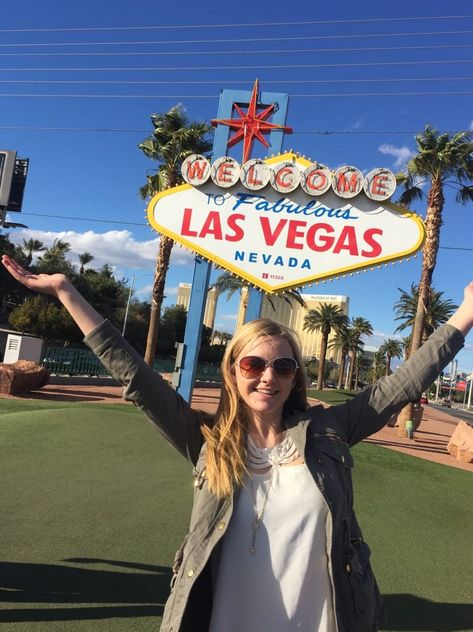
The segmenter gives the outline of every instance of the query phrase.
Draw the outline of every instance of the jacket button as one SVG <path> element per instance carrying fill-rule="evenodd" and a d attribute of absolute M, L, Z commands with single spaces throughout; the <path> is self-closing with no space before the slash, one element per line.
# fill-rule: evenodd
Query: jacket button
<path fill-rule="evenodd" d="M 347 573 L 350 573 L 351 571 L 351 567 L 349 563 L 348 565 L 347 563 L 346 568 Z"/>
<path fill-rule="evenodd" d="M 191 578 L 194 574 L 194 570 L 195 569 L 191 568 L 187 571 L 187 577 Z"/>
<path fill-rule="evenodd" d="M 218 523 L 217 528 L 218 530 L 222 530 L 225 526 L 225 522 L 223 521 L 222 521 Z"/>

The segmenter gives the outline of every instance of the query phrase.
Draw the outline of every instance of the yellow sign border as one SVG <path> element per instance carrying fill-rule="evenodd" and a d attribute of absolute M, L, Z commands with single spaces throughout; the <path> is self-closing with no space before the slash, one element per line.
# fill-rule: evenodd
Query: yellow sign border
<path fill-rule="evenodd" d="M 222 259 L 204 248 L 200 247 L 156 222 L 154 216 L 154 207 L 161 198 L 194 188 L 189 184 L 183 184 L 157 193 L 150 201 L 147 208 L 147 218 L 154 230 L 169 237 L 186 248 L 221 267 L 228 270 L 249 283 L 268 293 L 273 294 L 285 289 L 301 287 L 314 283 L 323 282 L 327 280 L 369 269 L 385 264 L 398 261 L 411 256 L 420 249 L 425 239 L 425 227 L 420 217 L 415 213 L 389 202 L 385 202 L 383 206 L 406 218 L 413 220 L 419 226 L 419 238 L 414 247 L 394 255 L 373 260 L 368 263 L 362 263 L 338 269 L 325 273 L 301 279 L 296 282 L 284 283 L 275 286 L 266 284 L 261 279 L 249 274 L 225 260 Z M 267 164 L 272 164 L 284 161 L 292 161 L 297 162 L 305 167 L 310 166 L 312 162 L 292 152 L 286 153 L 268 158 L 263 161 Z"/>

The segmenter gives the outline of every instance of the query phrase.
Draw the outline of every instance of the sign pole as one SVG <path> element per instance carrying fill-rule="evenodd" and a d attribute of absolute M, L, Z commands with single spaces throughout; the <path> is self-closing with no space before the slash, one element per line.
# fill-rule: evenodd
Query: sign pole
<path fill-rule="evenodd" d="M 196 257 L 184 342 L 184 351 L 179 383 L 176 390 L 186 401 L 190 401 L 192 392 L 201 340 L 202 325 L 211 271 L 211 263 Z M 221 90 L 217 118 L 232 118 L 233 103 L 249 103 L 251 92 L 238 90 Z M 284 125 L 286 119 L 288 104 L 288 95 L 268 92 L 262 92 L 260 101 L 265 104 L 277 103 L 272 120 L 275 124 Z M 212 156 L 217 157 L 226 155 L 230 128 L 223 125 L 218 125 L 215 131 Z M 262 294 L 256 290 L 251 290 L 247 313 L 252 315 L 251 319 L 258 318 L 261 310 Z M 269 141 L 271 145 L 271 153 L 279 153 L 282 147 L 283 131 L 271 131 Z"/>
<path fill-rule="evenodd" d="M 188 314 L 184 339 L 184 348 L 179 382 L 176 390 L 187 402 L 191 400 L 197 362 L 201 341 L 203 318 L 212 268 L 211 263 L 196 256 L 195 262 Z M 230 128 L 220 126 L 215 130 L 213 148 L 213 156 L 225 155 Z M 231 116 L 233 102 L 227 93 L 232 91 L 223 90 L 220 96 L 218 112 L 218 116 Z"/>
<path fill-rule="evenodd" d="M 263 298 L 263 293 L 255 288 L 250 288 L 249 292 L 247 308 L 245 314 L 244 323 L 260 318 Z M 277 102 L 278 107 L 272 119 L 273 122 L 280 125 L 285 125 L 286 121 L 288 105 L 288 94 L 272 94 L 273 101 L 268 101 L 269 95 L 263 94 L 263 102 Z M 274 131 L 270 133 L 271 153 L 281 153 L 283 141 L 283 131 Z"/>

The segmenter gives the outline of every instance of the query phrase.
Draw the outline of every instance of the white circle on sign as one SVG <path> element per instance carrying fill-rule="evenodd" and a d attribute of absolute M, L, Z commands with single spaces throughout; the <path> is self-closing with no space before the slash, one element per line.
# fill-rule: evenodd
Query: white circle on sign
<path fill-rule="evenodd" d="M 210 164 L 208 160 L 205 156 L 197 154 L 192 154 L 183 161 L 181 168 L 181 173 L 184 180 L 189 184 L 196 186 L 204 184 L 210 178 Z"/>
<path fill-rule="evenodd" d="M 251 159 L 243 164 L 241 167 L 240 180 L 245 187 L 250 190 L 260 190 L 268 185 L 270 178 L 270 167 L 260 159 Z"/>
<path fill-rule="evenodd" d="M 344 166 L 339 168 L 333 173 L 332 180 L 332 189 L 337 195 L 343 198 L 352 198 L 359 194 L 363 187 L 364 183 L 364 176 L 360 170 L 353 166 Z"/>
<path fill-rule="evenodd" d="M 394 194 L 397 185 L 395 176 L 389 169 L 383 168 L 377 168 L 369 172 L 365 178 L 364 191 L 369 198 L 375 201 L 383 201 L 389 199 Z"/>
<path fill-rule="evenodd" d="M 240 167 L 238 163 L 233 157 L 224 156 L 215 160 L 211 168 L 211 178 L 216 185 L 225 188 L 233 187 L 239 180 L 240 176 Z"/>
<path fill-rule="evenodd" d="M 288 193 L 294 191 L 299 186 L 301 178 L 301 173 L 298 167 L 290 161 L 284 162 L 273 167 L 271 171 L 270 179 L 272 187 L 277 191 L 281 193 Z"/>
<path fill-rule="evenodd" d="M 332 185 L 332 173 L 330 169 L 324 165 L 320 164 L 313 164 L 304 170 L 301 175 L 301 187 L 308 195 L 315 196 L 323 195 Z"/>

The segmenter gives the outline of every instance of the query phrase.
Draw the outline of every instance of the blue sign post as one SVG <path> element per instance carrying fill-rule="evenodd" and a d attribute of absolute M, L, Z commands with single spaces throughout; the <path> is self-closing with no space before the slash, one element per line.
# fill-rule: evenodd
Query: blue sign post
<path fill-rule="evenodd" d="M 187 402 L 191 400 L 198 354 L 200 348 L 203 318 L 210 279 L 211 263 L 196 256 L 184 343 L 184 351 L 179 383 L 176 390 Z M 250 103 L 252 93 L 248 91 L 231 90 L 222 90 L 220 98 L 217 118 L 232 118 L 233 103 L 243 104 Z M 275 109 L 272 118 L 272 123 L 284 126 L 286 118 L 288 105 L 288 95 L 268 92 L 263 92 L 259 101 L 265 104 L 275 104 Z M 229 138 L 230 128 L 224 125 L 218 125 L 215 131 L 213 149 L 213 159 L 226 155 Z M 245 320 L 251 320 L 259 317 L 262 303 L 262 293 L 253 288 L 250 292 L 249 301 Z M 272 154 L 281 153 L 284 130 L 272 130 L 269 137 Z"/>

